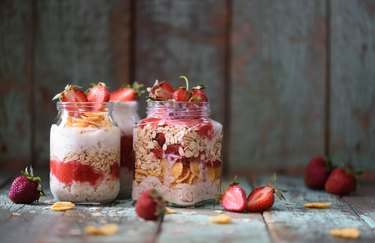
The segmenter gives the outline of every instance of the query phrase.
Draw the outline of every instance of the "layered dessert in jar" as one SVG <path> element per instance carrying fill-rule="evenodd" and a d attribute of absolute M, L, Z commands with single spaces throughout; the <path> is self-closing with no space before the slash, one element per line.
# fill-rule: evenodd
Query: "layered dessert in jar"
<path fill-rule="evenodd" d="M 61 99 L 57 104 L 58 114 L 57 118 L 50 131 L 50 189 L 53 196 L 60 201 L 83 202 L 96 202 L 105 203 L 114 200 L 119 193 L 120 185 L 120 130 L 113 121 L 111 117 L 111 105 L 108 101 L 109 97 L 105 96 L 104 101 L 102 96 L 104 84 L 100 83 L 90 89 L 87 95 L 75 86 L 69 84 L 57 97 Z M 96 94 L 90 96 L 91 92 Z"/>
<path fill-rule="evenodd" d="M 166 81 L 158 82 L 149 90 L 152 101 L 148 102 L 148 117 L 138 122 L 134 132 L 135 168 L 135 175 L 133 183 L 133 199 L 136 200 L 142 192 L 150 188 L 156 188 L 167 201 L 179 206 L 189 206 L 215 199 L 221 188 L 221 175 L 222 163 L 221 156 L 222 134 L 222 125 L 209 118 L 209 106 L 206 95 L 203 90 L 204 86 L 198 86 L 189 91 L 187 78 L 183 77 L 188 85 L 175 90 Z"/>
<path fill-rule="evenodd" d="M 121 133 L 120 179 L 120 191 L 118 197 L 120 199 L 131 198 L 132 184 L 134 172 L 135 158 L 133 147 L 133 129 L 136 123 L 139 120 L 139 116 L 137 112 L 138 106 L 137 98 L 143 93 L 142 89 L 143 85 L 135 82 L 131 85 L 127 85 L 110 93 L 110 100 L 113 104 L 113 110 L 112 114 L 115 121 L 120 129 Z"/>

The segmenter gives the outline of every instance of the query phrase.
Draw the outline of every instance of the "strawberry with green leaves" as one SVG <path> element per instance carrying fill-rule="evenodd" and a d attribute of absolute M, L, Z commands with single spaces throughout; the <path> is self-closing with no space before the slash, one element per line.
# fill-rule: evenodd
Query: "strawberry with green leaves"
<path fill-rule="evenodd" d="M 191 94 L 189 90 L 189 81 L 186 76 L 180 76 L 181 79 L 184 79 L 186 87 L 180 87 L 174 91 L 173 96 L 173 100 L 177 102 L 189 102 L 190 98 L 191 98 Z"/>
<path fill-rule="evenodd" d="M 204 91 L 205 87 L 206 88 L 204 84 L 201 84 L 197 86 L 192 88 L 192 92 L 191 97 L 189 101 L 192 102 L 208 102 L 208 99 L 206 93 Z"/>
<path fill-rule="evenodd" d="M 120 101 L 124 102 L 129 101 L 134 101 L 141 95 L 146 91 L 142 90 L 143 84 L 139 84 L 138 82 L 134 82 L 132 85 L 128 84 L 110 93 L 110 101 Z"/>
<path fill-rule="evenodd" d="M 103 82 L 99 82 L 98 84 L 90 83 L 91 86 L 93 86 L 86 91 L 87 96 L 87 100 L 90 102 L 108 102 L 110 97 L 110 94 L 108 90 L 107 85 Z"/>
<path fill-rule="evenodd" d="M 309 161 L 305 171 L 305 176 L 304 180 L 307 187 L 314 189 L 323 189 L 326 182 L 332 170 L 332 164 L 330 160 L 325 157 L 321 156 L 317 156 Z"/>
<path fill-rule="evenodd" d="M 40 196 L 45 196 L 45 195 L 41 187 L 41 178 L 34 176 L 33 168 L 30 165 L 29 169 L 28 166 L 23 173 L 14 180 L 12 184 L 9 192 L 8 197 L 11 201 L 17 204 L 30 204 L 38 200 L 39 200 Z"/>
<path fill-rule="evenodd" d="M 135 210 L 138 216 L 146 220 L 156 220 L 159 218 L 164 216 L 166 204 L 163 198 L 158 192 L 156 189 L 150 189 L 148 190 L 143 192 L 139 197 L 137 201 L 135 206 Z"/>
<path fill-rule="evenodd" d="M 328 178 L 325 184 L 325 191 L 326 191 L 332 194 L 341 195 L 339 196 L 347 195 L 354 191 L 355 191 L 359 175 L 363 172 L 358 172 L 354 171 L 352 167 L 347 165 L 346 166 L 340 167 L 335 168 L 331 173 Z"/>
<path fill-rule="evenodd" d="M 274 197 L 275 192 L 276 194 L 280 200 L 285 200 L 285 197 L 283 196 L 284 190 L 280 190 L 276 189 L 274 185 L 273 185 L 276 180 L 276 174 L 273 174 L 270 181 L 267 185 L 263 187 L 257 188 L 251 192 L 247 199 L 246 206 L 247 210 L 250 212 L 261 212 L 265 211 L 269 209 L 273 206 L 275 198 Z"/>
<path fill-rule="evenodd" d="M 148 93 L 149 91 L 149 95 L 148 99 L 150 100 L 163 101 L 167 101 L 173 98 L 174 89 L 173 88 L 168 82 L 164 81 L 159 82 L 158 79 L 153 86 L 149 88 L 147 88 Z"/>
<path fill-rule="evenodd" d="M 73 84 L 68 84 L 63 91 L 54 96 L 53 100 L 58 99 L 62 102 L 87 102 L 88 100 L 86 94 L 81 90 L 79 90 L 80 86 Z"/>

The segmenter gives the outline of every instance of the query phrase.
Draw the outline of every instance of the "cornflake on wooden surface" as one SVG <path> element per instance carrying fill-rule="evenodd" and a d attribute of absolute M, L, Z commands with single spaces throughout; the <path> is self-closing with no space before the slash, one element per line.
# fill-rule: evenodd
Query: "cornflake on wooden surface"
<path fill-rule="evenodd" d="M 356 228 L 338 228 L 336 229 L 331 229 L 330 231 L 330 235 L 334 237 L 340 238 L 351 239 L 357 239 L 360 235 L 360 231 Z"/>
<path fill-rule="evenodd" d="M 322 209 L 329 208 L 332 204 L 332 202 L 312 202 L 310 203 L 305 203 L 304 206 L 306 208 L 313 208 Z"/>

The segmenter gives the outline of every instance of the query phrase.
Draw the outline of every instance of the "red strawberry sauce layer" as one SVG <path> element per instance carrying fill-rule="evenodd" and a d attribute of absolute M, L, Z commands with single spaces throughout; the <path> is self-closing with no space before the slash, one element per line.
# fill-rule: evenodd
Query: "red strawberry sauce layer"
<path fill-rule="evenodd" d="M 83 164 L 75 160 L 66 162 L 51 160 L 50 163 L 51 172 L 61 183 L 66 184 L 70 184 L 74 182 L 80 182 L 82 183 L 87 182 L 94 186 L 98 185 L 102 181 L 104 177 L 103 173 L 96 170 L 90 165 Z M 116 163 L 111 168 L 111 174 L 114 179 L 119 178 L 119 169 Z"/>
<path fill-rule="evenodd" d="M 133 149 L 133 136 L 131 135 L 125 135 L 121 137 L 121 162 L 120 160 L 121 167 L 124 167 L 130 170 L 134 170 L 135 162 L 135 157 Z"/>

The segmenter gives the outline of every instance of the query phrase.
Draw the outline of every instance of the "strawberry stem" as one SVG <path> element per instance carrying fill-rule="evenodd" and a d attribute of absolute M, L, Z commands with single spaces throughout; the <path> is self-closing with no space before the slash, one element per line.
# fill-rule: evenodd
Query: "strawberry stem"
<path fill-rule="evenodd" d="M 186 90 L 189 91 L 189 81 L 186 76 L 183 76 L 183 75 L 178 78 L 183 79 L 184 79 L 186 84 Z"/>

